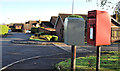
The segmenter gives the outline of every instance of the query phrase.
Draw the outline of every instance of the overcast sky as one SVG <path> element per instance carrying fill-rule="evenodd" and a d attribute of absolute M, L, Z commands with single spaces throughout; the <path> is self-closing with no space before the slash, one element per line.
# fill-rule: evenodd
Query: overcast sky
<path fill-rule="evenodd" d="M 72 13 L 72 0 L 0 0 L 0 24 L 7 23 L 7 24 L 10 23 L 24 23 L 25 21 L 32 20 L 36 20 L 49 21 L 52 15 L 53 16 L 58 16 L 59 13 Z M 87 14 L 88 11 L 91 10 L 99 9 L 96 4 L 97 0 L 92 0 L 92 2 L 86 2 L 86 0 L 75 0 L 74 5 L 74 14 Z"/>

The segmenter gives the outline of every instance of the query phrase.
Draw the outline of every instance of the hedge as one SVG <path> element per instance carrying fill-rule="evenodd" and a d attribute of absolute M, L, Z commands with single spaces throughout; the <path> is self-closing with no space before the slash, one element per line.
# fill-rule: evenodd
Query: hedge
<path fill-rule="evenodd" d="M 8 33 L 8 28 L 9 30 L 8 26 L 4 25 L 0 25 L 0 35 L 4 35 Z"/>
<path fill-rule="evenodd" d="M 32 26 L 31 31 L 32 34 L 40 32 L 39 31 L 39 29 L 35 27 L 33 27 Z"/>

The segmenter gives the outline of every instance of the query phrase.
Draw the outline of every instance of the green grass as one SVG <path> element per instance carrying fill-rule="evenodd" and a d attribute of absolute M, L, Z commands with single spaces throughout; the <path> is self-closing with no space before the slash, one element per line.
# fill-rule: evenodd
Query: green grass
<path fill-rule="evenodd" d="M 101 70 L 104 71 L 109 71 L 107 70 L 112 71 L 116 71 L 116 70 L 118 67 L 118 62 L 120 62 L 120 60 L 118 60 L 119 56 L 118 57 L 118 52 L 116 51 L 112 52 L 102 52 L 101 61 Z M 96 56 L 88 56 L 84 57 L 80 57 L 76 58 L 76 69 L 83 70 L 89 69 L 90 70 L 94 71 L 96 68 Z M 68 69 L 69 70 L 70 69 L 71 59 L 67 59 L 67 60 L 61 62 L 57 64 L 56 63 L 56 68 L 59 66 L 62 70 L 66 69 L 64 70 Z"/>

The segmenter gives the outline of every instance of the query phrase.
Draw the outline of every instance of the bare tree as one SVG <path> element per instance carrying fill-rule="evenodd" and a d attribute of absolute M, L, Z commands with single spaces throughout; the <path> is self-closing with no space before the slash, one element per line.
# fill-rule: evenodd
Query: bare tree
<path fill-rule="evenodd" d="M 113 14 L 118 13 L 116 14 L 120 14 L 120 1 L 116 1 L 116 2 L 113 0 L 97 0 L 97 6 L 103 9 L 111 11 L 113 10 Z"/>

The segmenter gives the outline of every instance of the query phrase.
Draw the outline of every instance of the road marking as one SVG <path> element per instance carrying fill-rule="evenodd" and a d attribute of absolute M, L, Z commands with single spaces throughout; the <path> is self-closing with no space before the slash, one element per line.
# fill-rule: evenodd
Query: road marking
<path fill-rule="evenodd" d="M 50 56 L 59 55 L 64 54 L 66 53 L 58 53 L 60 54 L 55 54 L 42 56 L 36 56 L 24 59 L 19 60 L 7 65 L 7 66 L 2 67 L 0 70 L 0 71 L 4 70 L 9 67 L 18 63 L 29 60 L 33 59 L 37 59 L 37 58 Z"/>

